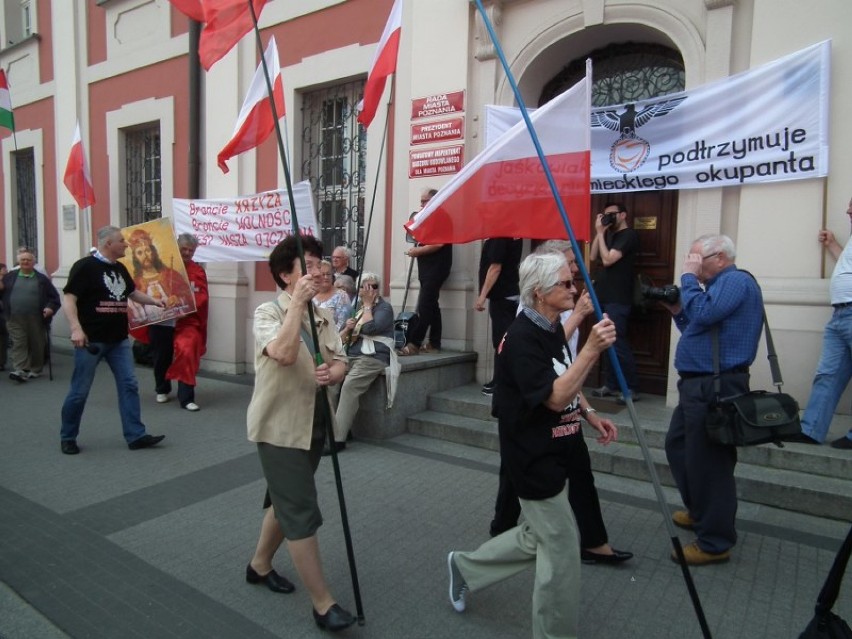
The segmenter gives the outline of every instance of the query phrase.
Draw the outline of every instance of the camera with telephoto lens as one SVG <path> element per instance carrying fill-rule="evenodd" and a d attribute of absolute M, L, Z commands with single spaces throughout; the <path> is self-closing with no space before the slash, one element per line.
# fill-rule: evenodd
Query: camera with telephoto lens
<path fill-rule="evenodd" d="M 670 304 L 675 304 L 679 301 L 680 295 L 680 291 L 679 287 L 673 284 L 659 286 L 647 285 L 643 283 L 640 288 L 643 300 L 652 301 L 658 301 Z"/>
<path fill-rule="evenodd" d="M 604 226 L 608 226 L 613 224 L 616 220 L 617 212 L 607 212 L 602 214 L 601 219 L 601 224 Z"/>

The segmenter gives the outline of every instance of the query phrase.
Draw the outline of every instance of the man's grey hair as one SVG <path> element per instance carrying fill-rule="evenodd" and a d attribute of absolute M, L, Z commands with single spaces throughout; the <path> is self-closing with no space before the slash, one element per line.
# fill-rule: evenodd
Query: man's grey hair
<path fill-rule="evenodd" d="M 702 255 L 708 256 L 714 253 L 723 253 L 729 261 L 734 261 L 736 257 L 736 251 L 735 246 L 731 238 L 726 235 L 721 235 L 707 234 L 696 239 L 694 243 L 700 244 L 702 248 Z"/>
<path fill-rule="evenodd" d="M 569 251 L 569 250 L 573 252 L 573 248 L 569 240 L 552 239 L 544 242 L 535 249 L 534 253 L 538 254 L 542 254 L 550 252 L 554 252 L 563 253 Z"/>
<path fill-rule="evenodd" d="M 189 246 L 194 248 L 198 246 L 199 242 L 195 235 L 188 233 L 181 233 L 177 239 L 178 244 L 181 245 Z"/>
<path fill-rule="evenodd" d="M 97 231 L 97 239 L 99 248 L 104 246 L 108 240 L 112 238 L 116 233 L 121 233 L 121 229 L 118 227 L 109 225 L 101 228 Z"/>
<path fill-rule="evenodd" d="M 343 245 L 335 247 L 334 251 L 342 251 L 345 256 L 350 263 L 354 256 L 354 252 L 346 246 Z"/>
<path fill-rule="evenodd" d="M 559 270 L 568 265 L 563 253 L 548 252 L 546 253 L 532 253 L 525 258 L 519 267 L 520 295 L 522 304 L 528 308 L 535 308 L 535 290 L 538 289 L 545 294 L 554 288 L 559 282 Z"/>

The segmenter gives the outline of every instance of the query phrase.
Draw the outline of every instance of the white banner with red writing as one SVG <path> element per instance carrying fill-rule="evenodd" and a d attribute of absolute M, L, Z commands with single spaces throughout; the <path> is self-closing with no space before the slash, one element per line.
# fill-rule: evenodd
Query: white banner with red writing
<path fill-rule="evenodd" d="M 199 243 L 194 259 L 203 262 L 266 261 L 272 249 L 293 232 L 292 215 L 287 190 L 276 190 L 253 195 L 222 199 L 203 200 L 173 199 L 174 224 L 177 234 L 190 233 L 198 239 Z M 293 185 L 293 194 L 300 230 L 303 235 L 319 236 L 310 183 L 305 181 Z"/>
<path fill-rule="evenodd" d="M 591 193 L 671 189 L 693 189 L 823 177 L 828 173 L 828 122 L 830 41 L 825 41 L 756 68 L 686 91 L 639 102 L 593 108 L 591 116 Z M 519 110 L 513 107 L 486 105 L 486 144 L 490 145 L 522 119 Z"/>

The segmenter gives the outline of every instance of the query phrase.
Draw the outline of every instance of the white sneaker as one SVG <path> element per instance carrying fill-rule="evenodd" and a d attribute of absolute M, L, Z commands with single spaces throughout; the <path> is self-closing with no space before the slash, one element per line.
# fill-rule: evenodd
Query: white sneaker
<path fill-rule="evenodd" d="M 456 565 L 454 559 L 454 552 L 450 552 L 447 557 L 449 576 L 449 597 L 452 605 L 457 612 L 463 612 L 466 607 L 465 597 L 468 591 L 468 587 Z"/>
<path fill-rule="evenodd" d="M 200 410 L 200 406 L 194 402 L 190 402 L 184 406 L 185 409 L 189 411 L 196 412 Z"/>
<path fill-rule="evenodd" d="M 168 394 L 159 393 L 156 395 L 156 399 L 157 403 L 164 403 L 169 402 L 170 398 Z"/>
<path fill-rule="evenodd" d="M 30 379 L 35 379 L 41 377 L 41 373 L 39 373 L 30 371 L 26 373 L 26 376 Z"/>

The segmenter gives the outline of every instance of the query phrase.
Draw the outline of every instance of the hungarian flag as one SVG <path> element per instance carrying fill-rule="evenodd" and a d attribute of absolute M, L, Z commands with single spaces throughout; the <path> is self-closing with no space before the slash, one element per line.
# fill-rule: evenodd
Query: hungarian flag
<path fill-rule="evenodd" d="M 15 131 L 14 120 L 8 83 L 5 70 L 0 69 L 0 127 L 6 128 L 12 131 Z"/>
<path fill-rule="evenodd" d="M 268 97 L 268 91 L 262 62 L 258 67 L 252 81 L 238 117 L 233 136 L 217 156 L 218 164 L 224 173 L 230 172 L 225 161 L 239 154 L 256 147 L 266 140 L 275 127 L 275 121 Z M 285 116 L 283 85 L 276 42 L 273 35 L 270 40 L 264 55 L 272 84 L 275 109 L 278 118 Z"/>
<path fill-rule="evenodd" d="M 216 62 L 227 54 L 245 34 L 252 30 L 254 24 L 249 7 L 248 0 L 170 0 L 173 6 L 192 19 L 204 22 L 199 44 L 199 56 L 202 66 L 208 71 Z M 257 18 L 268 0 L 251 0 Z"/>
<path fill-rule="evenodd" d="M 76 201 L 79 207 L 83 209 L 94 204 L 95 200 L 91 177 L 84 152 L 80 131 L 79 122 L 77 122 L 70 152 L 64 175 L 64 184 Z"/>
<path fill-rule="evenodd" d="M 423 244 L 464 243 L 479 239 L 500 238 L 564 239 L 568 236 L 550 187 L 526 125 L 521 121 L 489 145 L 444 186 L 405 227 L 416 240 Z M 537 110 L 530 116 L 573 230 L 577 239 L 588 240 L 590 232 L 590 70 L 585 79 Z"/>
<path fill-rule="evenodd" d="M 358 107 L 360 111 L 357 119 L 364 127 L 368 127 L 375 115 L 385 87 L 387 77 L 396 71 L 398 52 L 401 33 L 402 19 L 402 0 L 394 0 L 388 21 L 383 32 L 370 69 L 364 88 L 364 96 Z"/>

